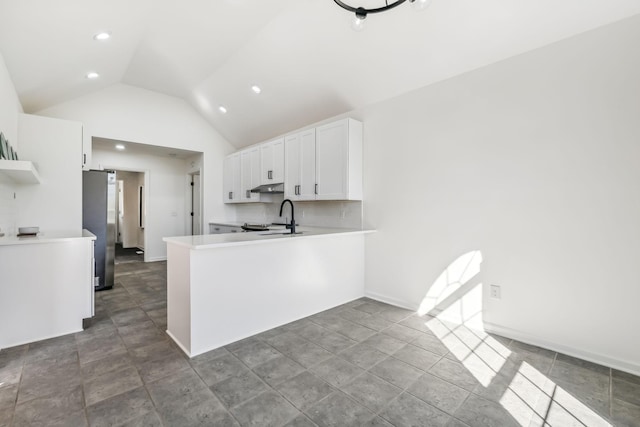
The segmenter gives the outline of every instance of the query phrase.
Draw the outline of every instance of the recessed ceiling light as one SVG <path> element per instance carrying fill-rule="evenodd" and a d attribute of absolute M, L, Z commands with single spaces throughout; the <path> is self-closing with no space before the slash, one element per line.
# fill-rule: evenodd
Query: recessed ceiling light
<path fill-rule="evenodd" d="M 86 76 L 87 79 L 95 79 L 99 77 L 99 74 L 96 72 L 88 72 Z"/>
<path fill-rule="evenodd" d="M 122 144 L 118 144 L 114 146 L 116 147 L 115 148 L 118 150 L 125 150 L 125 146 Z"/>
<path fill-rule="evenodd" d="M 96 40 L 101 41 L 109 39 L 111 35 L 109 32 L 101 32 L 96 34 L 92 37 Z"/>
<path fill-rule="evenodd" d="M 222 114 L 226 114 L 227 112 L 227 108 L 222 105 L 221 104 L 218 108 L 218 109 Z"/>
<path fill-rule="evenodd" d="M 251 88 L 254 93 L 259 94 L 261 93 L 261 88 L 259 86 L 255 85 L 254 84 Z"/>

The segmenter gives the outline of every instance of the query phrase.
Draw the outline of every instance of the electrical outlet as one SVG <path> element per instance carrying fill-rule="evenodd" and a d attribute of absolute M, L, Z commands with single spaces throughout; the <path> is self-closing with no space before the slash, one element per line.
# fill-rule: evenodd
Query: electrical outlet
<path fill-rule="evenodd" d="M 490 294 L 491 298 L 496 299 L 501 299 L 501 290 L 500 286 L 496 285 L 491 285 L 490 288 Z"/>
<path fill-rule="evenodd" d="M 305 216 L 305 211 L 303 208 L 302 213 L 302 218 L 306 217 Z"/>

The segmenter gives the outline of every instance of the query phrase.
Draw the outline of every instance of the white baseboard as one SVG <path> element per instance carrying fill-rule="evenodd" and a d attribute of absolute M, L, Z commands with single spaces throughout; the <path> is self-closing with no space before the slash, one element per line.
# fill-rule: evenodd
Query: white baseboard
<path fill-rule="evenodd" d="M 532 345 L 540 347 L 591 362 L 629 373 L 635 375 L 640 376 L 640 364 L 613 358 L 605 355 L 593 353 L 546 340 L 542 338 L 530 335 L 517 330 L 506 327 L 485 322 L 484 327 L 486 332 L 491 333 Z"/>
<path fill-rule="evenodd" d="M 374 292 L 365 290 L 365 296 L 369 298 L 403 308 L 414 311 L 417 311 L 418 307 L 414 304 L 409 302 L 384 295 Z"/>
<path fill-rule="evenodd" d="M 190 358 L 194 357 L 191 354 L 183 344 L 168 330 L 166 330 L 167 335 L 171 338 L 178 347 Z"/>
<path fill-rule="evenodd" d="M 145 262 L 151 262 L 162 261 L 166 261 L 167 259 L 167 257 L 166 256 L 163 256 L 159 257 L 151 257 L 145 260 Z"/>

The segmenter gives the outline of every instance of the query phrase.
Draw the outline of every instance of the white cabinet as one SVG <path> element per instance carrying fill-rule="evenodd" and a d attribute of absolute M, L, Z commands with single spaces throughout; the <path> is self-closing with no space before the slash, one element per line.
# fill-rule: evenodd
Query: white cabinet
<path fill-rule="evenodd" d="M 280 138 L 260 145 L 261 161 L 261 167 L 260 184 L 262 185 L 280 183 L 284 183 L 284 138 Z"/>
<path fill-rule="evenodd" d="M 316 133 L 315 128 L 285 137 L 285 198 L 289 198 L 292 200 L 315 200 L 316 178 Z"/>
<path fill-rule="evenodd" d="M 352 119 L 344 119 L 339 121 L 325 125 L 316 128 L 316 200 L 362 200 L 362 123 Z"/>
<path fill-rule="evenodd" d="M 362 170 L 363 130 L 362 123 L 353 119 L 345 119 L 273 140 L 233 154 L 224 159 L 224 203 L 253 202 L 261 201 L 259 193 L 250 193 L 251 189 L 261 185 L 284 183 L 284 197 L 293 200 L 362 200 Z"/>
<path fill-rule="evenodd" d="M 235 153 L 226 157 L 225 156 L 223 167 L 223 203 L 233 203 L 241 201 L 241 158 L 240 153 Z"/>
<path fill-rule="evenodd" d="M 345 119 L 285 137 L 285 197 L 295 200 L 362 200 L 362 123 L 352 119 Z"/>
<path fill-rule="evenodd" d="M 260 202 L 260 193 L 251 193 L 250 190 L 260 185 L 260 170 L 261 166 L 260 161 L 260 148 L 257 146 L 240 152 L 241 162 L 240 168 L 241 170 L 241 182 L 240 201 L 245 202 Z"/>

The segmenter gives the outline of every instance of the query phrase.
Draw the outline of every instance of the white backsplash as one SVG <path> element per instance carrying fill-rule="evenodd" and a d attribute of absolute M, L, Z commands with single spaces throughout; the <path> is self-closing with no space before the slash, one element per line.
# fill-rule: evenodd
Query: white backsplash
<path fill-rule="evenodd" d="M 14 235 L 17 231 L 16 227 L 17 217 L 17 203 L 14 197 L 14 192 L 15 190 L 13 186 L 0 181 L 0 233 L 5 233 L 5 235 Z"/>
<path fill-rule="evenodd" d="M 294 201 L 296 223 L 302 226 L 312 226 L 338 228 L 349 228 L 362 229 L 362 201 Z M 242 222 L 268 223 L 285 221 L 285 216 L 289 221 L 291 217 L 289 204 L 284 209 L 283 218 L 279 217 L 280 204 L 284 199 L 282 195 L 270 195 L 272 203 L 233 204 L 236 212 L 236 220 Z"/>

